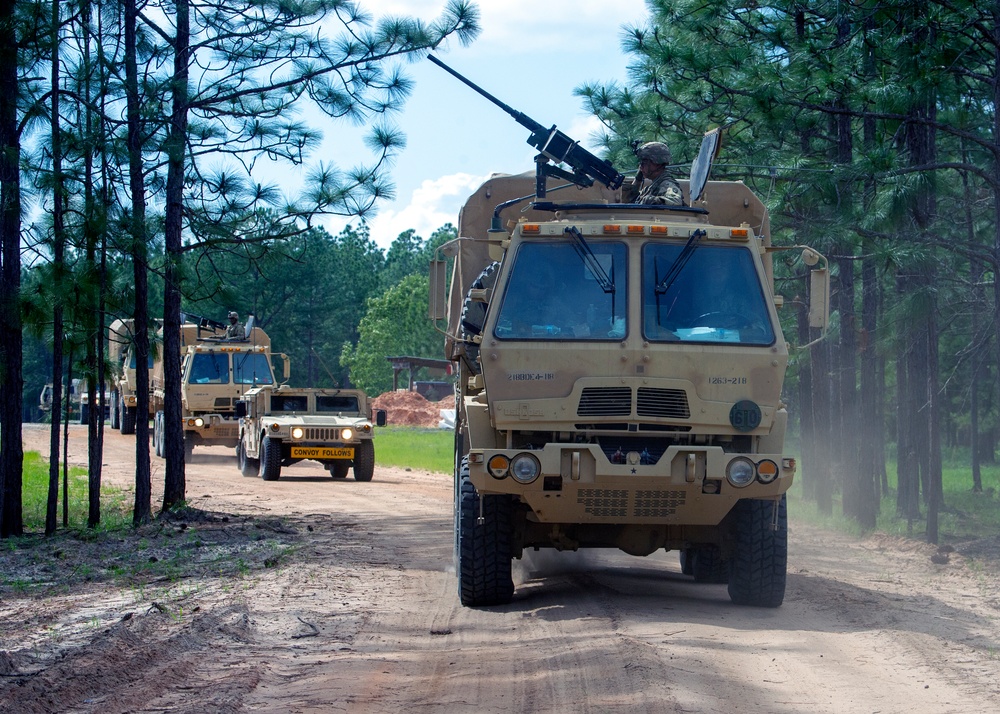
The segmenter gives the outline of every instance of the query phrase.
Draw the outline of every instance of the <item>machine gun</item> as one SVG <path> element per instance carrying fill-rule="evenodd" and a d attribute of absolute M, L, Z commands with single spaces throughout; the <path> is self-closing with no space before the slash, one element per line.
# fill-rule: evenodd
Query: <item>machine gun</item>
<path fill-rule="evenodd" d="M 548 129 L 533 119 L 507 105 L 430 54 L 427 58 L 502 109 L 532 133 L 526 142 L 540 151 L 536 160 L 536 197 L 544 198 L 546 194 L 546 178 L 550 176 L 566 180 L 583 187 L 591 186 L 596 179 L 612 190 L 621 186 L 624 178 L 609 161 L 598 158 L 562 132 L 557 130 L 555 125 Z M 573 171 L 569 172 L 547 162 L 568 164 Z"/>

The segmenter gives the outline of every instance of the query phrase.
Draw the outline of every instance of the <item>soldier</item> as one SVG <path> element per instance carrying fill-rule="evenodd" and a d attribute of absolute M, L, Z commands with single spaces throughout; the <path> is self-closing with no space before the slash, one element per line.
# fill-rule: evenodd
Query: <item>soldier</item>
<path fill-rule="evenodd" d="M 226 330 L 225 335 L 227 339 L 242 339 L 245 335 L 245 329 L 243 324 L 239 322 L 238 312 L 230 311 L 228 315 L 230 323 Z"/>
<path fill-rule="evenodd" d="M 631 186 L 625 189 L 625 202 L 652 205 L 685 205 L 681 189 L 678 183 L 666 173 L 666 168 L 671 162 L 671 154 L 666 144 L 659 142 L 649 142 L 640 146 L 635 152 L 640 161 L 639 170 Z M 645 179 L 650 179 L 651 183 L 643 186 Z"/>

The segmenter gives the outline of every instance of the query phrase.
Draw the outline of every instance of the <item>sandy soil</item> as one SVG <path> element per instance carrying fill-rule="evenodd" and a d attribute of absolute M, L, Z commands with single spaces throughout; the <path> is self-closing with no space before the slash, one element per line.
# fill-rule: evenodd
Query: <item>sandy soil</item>
<path fill-rule="evenodd" d="M 458 604 L 452 559 L 451 486 L 448 475 L 378 468 L 371 484 L 332 479 L 317 465 L 288 466 L 277 483 L 241 477 L 228 449 L 197 450 L 186 481 L 193 510 L 127 535 L 90 541 L 64 538 L 52 546 L 39 537 L 15 553 L 0 543 L 0 712 L 545 712 L 976 713 L 1000 710 L 1000 582 L 994 561 L 976 558 L 907 541 L 878 537 L 857 541 L 792 522 L 789 587 L 784 605 L 775 610 L 737 608 L 729 602 L 725 586 L 696 584 L 680 573 L 674 552 L 641 559 L 615 553 L 548 555 L 518 565 L 518 591 L 509 606 L 471 610 Z M 108 430 L 105 481 L 127 486 L 134 470 L 133 442 Z M 25 446 L 44 451 L 48 432 L 27 425 Z M 82 431 L 75 431 L 69 452 L 74 463 L 86 459 Z M 163 564 L 146 578 L 120 573 Z"/>

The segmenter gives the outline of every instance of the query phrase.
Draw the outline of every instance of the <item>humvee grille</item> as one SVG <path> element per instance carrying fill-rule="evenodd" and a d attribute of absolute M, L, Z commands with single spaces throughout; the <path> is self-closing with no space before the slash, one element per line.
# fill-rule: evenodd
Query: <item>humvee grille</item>
<path fill-rule="evenodd" d="M 579 489 L 578 494 L 578 504 L 583 505 L 588 514 L 601 517 L 623 517 L 627 515 L 628 497 L 628 491 L 623 489 Z"/>
<path fill-rule="evenodd" d="M 640 490 L 635 493 L 634 517 L 666 517 L 674 515 L 679 507 L 684 505 L 685 501 L 684 491 L 678 490 L 659 491 L 655 490 Z"/>
<path fill-rule="evenodd" d="M 637 413 L 640 416 L 685 419 L 691 418 L 685 390 L 649 388 L 638 388 L 637 393 Z"/>
<path fill-rule="evenodd" d="M 328 441 L 339 440 L 339 430 L 334 428 L 312 427 L 305 430 L 305 439 L 311 441 Z"/>
<path fill-rule="evenodd" d="M 583 389 L 578 407 L 578 416 L 627 416 L 631 415 L 632 400 L 631 389 L 627 387 L 621 388 L 605 388 L 589 387 Z"/>

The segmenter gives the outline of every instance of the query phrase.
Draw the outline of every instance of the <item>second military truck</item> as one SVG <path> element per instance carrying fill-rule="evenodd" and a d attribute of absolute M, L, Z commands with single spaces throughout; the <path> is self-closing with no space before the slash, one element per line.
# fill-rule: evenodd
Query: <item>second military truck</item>
<path fill-rule="evenodd" d="M 239 440 L 236 448 L 238 467 L 244 476 L 258 475 L 265 480 L 278 480 L 282 467 L 304 460 L 313 460 L 323 464 L 334 478 L 344 478 L 351 468 L 356 481 L 371 481 L 374 472 L 373 413 L 371 402 L 363 391 L 352 389 L 293 388 L 283 385 L 278 387 L 262 386 L 249 390 L 236 405 L 236 415 L 239 420 Z M 387 412 L 377 409 L 374 413 L 374 426 L 385 426 Z"/>

